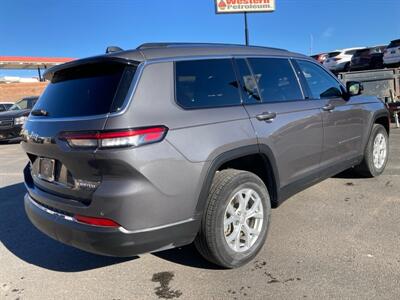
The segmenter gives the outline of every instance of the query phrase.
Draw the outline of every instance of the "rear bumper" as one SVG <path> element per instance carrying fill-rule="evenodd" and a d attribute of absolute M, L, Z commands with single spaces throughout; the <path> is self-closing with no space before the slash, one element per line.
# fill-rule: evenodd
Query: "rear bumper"
<path fill-rule="evenodd" d="M 28 194 L 25 194 L 24 203 L 26 213 L 31 222 L 41 231 L 47 235 L 61 242 L 92 253 L 110 256 L 127 257 L 148 252 L 154 252 L 176 247 L 191 243 L 194 238 L 193 232 L 199 227 L 196 221 L 192 220 L 160 227 L 137 231 L 128 231 L 121 227 L 117 228 L 111 228 L 88 225 L 77 222 L 74 218 L 52 210 L 43 206 L 37 202 Z"/>
<path fill-rule="evenodd" d="M 400 63 L 400 55 L 398 56 L 389 57 L 385 57 L 383 58 L 384 64 L 386 64 L 387 65 Z"/>

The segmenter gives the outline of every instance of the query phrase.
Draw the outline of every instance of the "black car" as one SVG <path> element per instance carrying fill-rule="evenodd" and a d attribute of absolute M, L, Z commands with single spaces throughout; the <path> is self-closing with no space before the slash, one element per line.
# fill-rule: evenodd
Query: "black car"
<path fill-rule="evenodd" d="M 363 70 L 376 69 L 383 68 L 383 53 L 387 46 L 376 46 L 373 47 L 357 50 L 351 59 L 350 68 L 351 71 L 359 70 Z"/>
<path fill-rule="evenodd" d="M 20 100 L 10 107 L 8 111 L 0 112 L 0 141 L 8 141 L 19 138 L 22 126 L 25 122 L 31 110 L 35 104 L 38 99 L 37 95 L 34 97 L 27 97 Z"/>
<path fill-rule="evenodd" d="M 13 104 L 14 103 L 4 102 L 2 103 L 0 103 L 0 112 L 6 111 L 10 109 Z"/>

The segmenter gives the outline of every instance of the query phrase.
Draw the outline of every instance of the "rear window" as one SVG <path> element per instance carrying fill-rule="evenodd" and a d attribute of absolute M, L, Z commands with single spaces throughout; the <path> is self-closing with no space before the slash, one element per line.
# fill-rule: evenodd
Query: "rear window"
<path fill-rule="evenodd" d="M 237 80 L 233 68 L 232 59 L 216 59 L 212 60 L 176 61 L 176 100 L 183 108 L 206 108 L 239 105 L 241 102 Z"/>
<path fill-rule="evenodd" d="M 36 109 L 45 109 L 51 117 L 71 117 L 99 115 L 117 111 L 121 109 L 124 100 L 135 71 L 135 67 L 113 62 L 99 63 L 78 66 L 56 72 L 36 105 Z"/>
<path fill-rule="evenodd" d="M 328 53 L 328 57 L 331 58 L 338 56 L 341 52 L 339 51 L 334 52 Z"/>
<path fill-rule="evenodd" d="M 387 49 L 388 48 L 400 47 L 400 40 L 393 40 L 395 41 L 390 41 L 392 42 L 388 45 Z"/>

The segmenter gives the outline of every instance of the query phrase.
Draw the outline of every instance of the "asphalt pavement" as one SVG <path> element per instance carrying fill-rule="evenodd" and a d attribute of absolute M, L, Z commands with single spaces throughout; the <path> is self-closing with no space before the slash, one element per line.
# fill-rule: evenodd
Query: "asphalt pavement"
<path fill-rule="evenodd" d="M 370 179 L 358 179 L 348 172 L 327 180 L 298 194 L 273 211 L 271 225 L 266 244 L 256 259 L 244 267 L 234 270 L 221 270 L 203 260 L 192 246 L 126 259 L 103 257 L 83 252 L 50 239 L 32 226 L 26 216 L 23 207 L 24 186 L 22 182 L 22 169 L 28 160 L 18 144 L 0 144 L 0 299 L 197 299 L 399 299 L 400 292 L 400 129 L 392 129 L 390 144 L 390 159 L 385 173 L 381 177 Z"/>

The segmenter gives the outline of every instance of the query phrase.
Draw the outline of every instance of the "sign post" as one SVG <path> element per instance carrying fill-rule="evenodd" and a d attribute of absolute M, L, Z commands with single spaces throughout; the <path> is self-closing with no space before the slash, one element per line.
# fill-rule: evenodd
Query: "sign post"
<path fill-rule="evenodd" d="M 249 44 L 249 34 L 248 29 L 247 16 L 247 12 L 244 12 L 244 16 L 245 28 L 245 45 L 248 46 Z"/>
<path fill-rule="evenodd" d="M 216 14 L 244 13 L 245 37 L 245 42 L 246 46 L 249 45 L 249 35 L 247 17 L 247 13 L 274 12 L 275 10 L 275 0 L 215 0 L 215 8 Z"/>

